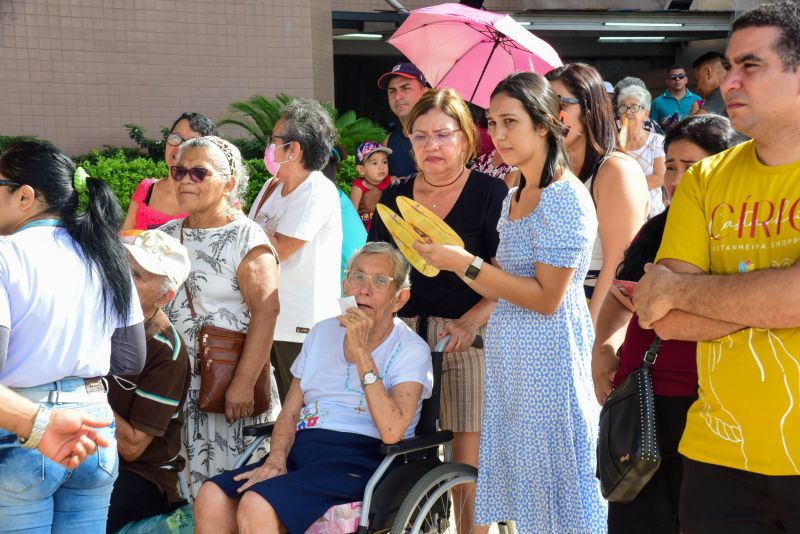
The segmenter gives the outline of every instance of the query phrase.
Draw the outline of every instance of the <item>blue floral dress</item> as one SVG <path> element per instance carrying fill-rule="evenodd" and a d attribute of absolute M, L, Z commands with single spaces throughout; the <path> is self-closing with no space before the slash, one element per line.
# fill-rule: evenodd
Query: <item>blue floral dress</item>
<path fill-rule="evenodd" d="M 534 277 L 536 262 L 575 270 L 561 306 L 550 316 L 519 307 L 500 299 L 487 325 L 486 355 L 486 390 L 476 503 L 476 524 L 487 524 L 502 520 L 514 520 L 520 533 L 577 534 L 606 532 L 607 508 L 595 476 L 595 452 L 599 407 L 594 397 L 590 364 L 594 332 L 584 295 L 583 286 L 597 229 L 596 213 L 589 193 L 579 182 L 564 179 L 543 189 L 538 206 L 526 217 L 509 221 L 509 209 L 516 187 L 506 197 L 498 224 L 500 240 L 496 258 L 502 269 L 514 275 Z"/>

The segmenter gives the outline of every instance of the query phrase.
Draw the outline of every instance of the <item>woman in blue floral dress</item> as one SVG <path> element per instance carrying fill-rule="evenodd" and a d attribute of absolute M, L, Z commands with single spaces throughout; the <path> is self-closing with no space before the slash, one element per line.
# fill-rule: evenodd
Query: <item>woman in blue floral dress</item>
<path fill-rule="evenodd" d="M 436 267 L 463 275 L 465 282 L 483 296 L 499 300 L 488 324 L 486 346 L 486 391 L 476 504 L 476 523 L 487 524 L 502 520 L 514 520 L 520 533 L 575 534 L 606 532 L 606 506 L 595 478 L 596 423 L 600 410 L 594 398 L 590 366 L 593 329 L 582 286 L 597 231 L 596 213 L 587 189 L 570 171 L 563 141 L 564 127 L 559 118 L 560 100 L 543 77 L 532 73 L 516 73 L 500 83 L 494 91 L 488 114 L 490 136 L 505 162 L 521 169 L 520 184 L 505 199 L 498 226 L 500 240 L 495 265 L 490 265 L 460 248 L 446 245 L 418 245 L 416 249 Z"/>

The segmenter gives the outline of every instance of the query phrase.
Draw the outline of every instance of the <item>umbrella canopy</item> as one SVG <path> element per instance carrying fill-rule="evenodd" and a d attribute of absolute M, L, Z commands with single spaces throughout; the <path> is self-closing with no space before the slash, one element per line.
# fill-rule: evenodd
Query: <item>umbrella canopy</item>
<path fill-rule="evenodd" d="M 456 89 L 465 99 L 487 109 L 491 92 L 502 79 L 515 72 L 531 71 L 543 74 L 562 64 L 558 55 L 550 45 L 531 33 L 509 16 L 471 8 L 460 4 L 448 3 L 414 10 L 388 41 L 397 48 L 422 71 L 429 82 L 436 88 L 448 87 Z"/>

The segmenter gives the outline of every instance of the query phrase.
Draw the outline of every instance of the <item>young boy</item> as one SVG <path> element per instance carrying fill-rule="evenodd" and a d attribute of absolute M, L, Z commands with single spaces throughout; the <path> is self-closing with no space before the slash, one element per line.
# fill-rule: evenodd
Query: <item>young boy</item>
<path fill-rule="evenodd" d="M 356 156 L 357 165 L 356 169 L 360 177 L 353 182 L 350 197 L 353 204 L 356 208 L 366 229 L 370 229 L 372 217 L 382 192 L 392 182 L 388 170 L 388 157 L 392 152 L 392 150 L 374 141 L 366 141 L 357 147 Z"/>

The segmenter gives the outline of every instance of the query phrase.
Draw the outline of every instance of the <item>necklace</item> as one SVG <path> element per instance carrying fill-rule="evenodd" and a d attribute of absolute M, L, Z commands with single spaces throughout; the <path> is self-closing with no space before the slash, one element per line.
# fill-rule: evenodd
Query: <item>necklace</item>
<path fill-rule="evenodd" d="M 464 174 L 467 169 L 465 167 L 458 175 L 455 179 L 450 182 L 446 184 L 438 185 L 432 183 L 428 181 L 424 173 L 421 173 L 422 178 L 425 182 L 425 183 L 434 188 L 440 189 L 445 188 L 454 184 L 460 180 Z M 432 205 L 433 209 L 437 208 L 437 202 L 435 199 Z"/>

